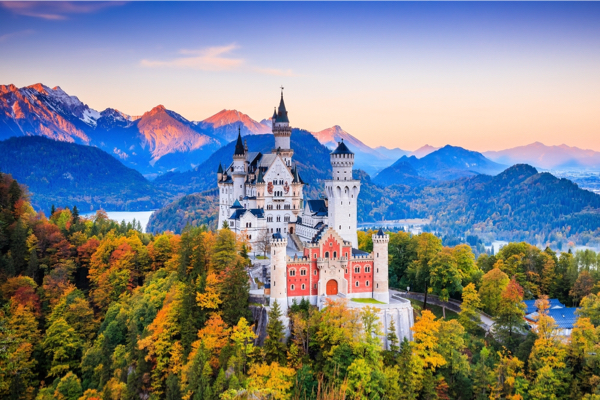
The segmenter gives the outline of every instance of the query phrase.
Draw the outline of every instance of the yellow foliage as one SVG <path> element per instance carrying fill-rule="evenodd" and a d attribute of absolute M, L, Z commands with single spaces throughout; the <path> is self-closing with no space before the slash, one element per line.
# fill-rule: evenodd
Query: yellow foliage
<path fill-rule="evenodd" d="M 251 367 L 249 371 L 248 387 L 248 391 L 259 398 L 267 398 L 277 400 L 286 400 L 290 398 L 290 391 L 294 383 L 295 369 L 280 366 L 276 361 L 269 365 L 265 364 L 256 364 Z"/>
<path fill-rule="evenodd" d="M 438 367 L 445 365 L 446 361 L 437 351 L 438 341 L 437 337 L 440 327 L 440 322 L 436 320 L 434 315 L 428 310 L 424 310 L 421 316 L 411 329 L 413 332 L 413 341 L 411 345 L 415 354 L 423 360 L 424 368 L 434 370 Z"/>

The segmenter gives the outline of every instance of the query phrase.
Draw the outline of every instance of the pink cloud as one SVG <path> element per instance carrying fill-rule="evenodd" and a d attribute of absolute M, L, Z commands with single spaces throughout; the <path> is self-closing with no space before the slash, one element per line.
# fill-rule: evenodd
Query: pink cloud
<path fill-rule="evenodd" d="M 63 20 L 68 19 L 68 14 L 82 14 L 93 13 L 105 8 L 122 5 L 126 2 L 50 2 L 42 1 L 22 2 L 2 1 L 0 4 L 6 9 L 17 15 L 25 16 L 50 20 Z"/>

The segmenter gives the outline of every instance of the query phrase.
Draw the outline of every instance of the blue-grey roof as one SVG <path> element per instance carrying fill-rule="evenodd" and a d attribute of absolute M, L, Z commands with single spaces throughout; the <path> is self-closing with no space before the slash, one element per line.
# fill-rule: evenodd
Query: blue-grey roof
<path fill-rule="evenodd" d="M 278 110 L 276 120 L 276 122 L 282 122 L 289 123 L 289 120 L 287 114 L 286 108 L 284 103 L 283 94 L 282 92 L 281 97 L 280 104 Z"/>
<path fill-rule="evenodd" d="M 235 209 L 235 210 L 229 218 L 230 219 L 234 220 L 238 220 L 239 218 L 245 214 L 246 210 L 244 209 Z"/>
<path fill-rule="evenodd" d="M 556 323 L 558 328 L 565 329 L 572 329 L 577 320 L 577 316 L 574 312 L 578 309 L 575 307 L 563 308 L 553 308 L 548 311 L 548 315 L 553 318 Z"/>
<path fill-rule="evenodd" d="M 343 138 L 342 140 L 338 146 L 331 154 L 354 154 L 348 148 L 343 141 Z"/>
<path fill-rule="evenodd" d="M 377 236 L 383 236 L 385 235 L 382 229 L 383 228 L 379 228 L 378 233 L 377 231 Z"/>
<path fill-rule="evenodd" d="M 522 302 L 526 305 L 525 315 L 526 314 L 527 315 L 535 312 L 538 311 L 535 305 L 536 300 L 526 300 Z M 558 299 L 549 299 L 549 308 L 552 309 L 557 307 L 561 308 L 565 308 L 565 305 L 561 303 Z"/>
<path fill-rule="evenodd" d="M 278 232 L 274 233 L 272 237 L 274 238 L 272 239 L 282 239 L 282 235 Z"/>
<path fill-rule="evenodd" d="M 238 129 L 238 137 L 236 143 L 234 155 L 243 155 L 245 152 L 245 148 L 242 142 L 241 136 L 241 132 L 239 126 Z"/>
<path fill-rule="evenodd" d="M 237 209 L 242 209 L 243 207 L 237 199 L 236 199 L 234 203 L 230 208 Z"/>
<path fill-rule="evenodd" d="M 264 218 L 264 210 L 260 209 L 245 209 L 241 208 L 243 209 L 235 209 L 235 210 L 229 218 L 230 219 L 237 220 L 241 218 L 246 212 L 249 212 L 258 218 Z"/>
<path fill-rule="evenodd" d="M 370 254 L 369 253 L 358 249 L 352 248 L 352 255 L 354 256 L 358 255 L 362 256 Z"/>
<path fill-rule="evenodd" d="M 326 213 L 323 215 L 327 215 L 327 206 L 325 201 L 321 199 L 319 200 L 307 200 L 307 204 L 309 208 L 309 211 L 315 215 L 319 213 Z"/>

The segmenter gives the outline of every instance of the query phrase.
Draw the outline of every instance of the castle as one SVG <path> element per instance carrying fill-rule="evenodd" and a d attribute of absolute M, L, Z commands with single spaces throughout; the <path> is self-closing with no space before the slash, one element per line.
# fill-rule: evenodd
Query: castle
<path fill-rule="evenodd" d="M 246 239 L 252 244 L 264 239 L 267 234 L 271 245 L 270 298 L 287 305 L 304 298 L 317 305 L 320 297 L 337 296 L 349 298 L 372 298 L 389 304 L 388 271 L 388 246 L 389 236 L 380 231 L 373 236 L 373 253 L 368 253 L 358 250 L 357 229 L 357 201 L 360 190 L 360 181 L 352 178 L 354 155 L 342 141 L 331 154 L 332 178 L 325 182 L 326 200 L 303 200 L 304 183 L 292 158 L 294 152 L 290 147 L 291 128 L 282 93 L 279 106 L 274 112 L 272 120 L 272 131 L 275 138 L 275 147 L 269 155 L 249 151 L 239 133 L 231 165 L 224 169 L 220 166 L 217 174 L 219 191 L 219 227 L 226 221 L 233 232 L 246 235 Z M 295 247 L 293 257 L 288 257 L 289 245 Z"/>
<path fill-rule="evenodd" d="M 224 169 L 220 164 L 217 175 L 219 191 L 219 228 L 226 222 L 235 233 L 242 235 L 253 245 L 270 243 L 270 283 L 266 282 L 264 294 L 270 296 L 270 304 L 279 303 L 283 312 L 282 321 L 288 327 L 287 307 L 306 298 L 312 305 L 325 306 L 325 298 L 370 299 L 377 300 L 378 315 L 386 333 L 392 326 L 394 320 L 398 338 L 412 339 L 410 328 L 414 324 L 411 302 L 396 295 L 391 296 L 388 285 L 388 252 L 389 236 L 380 230 L 372 236 L 373 251 L 368 253 L 358 249 L 357 230 L 357 202 L 360 191 L 360 181 L 352 178 L 354 155 L 342 141 L 330 155 L 332 178 L 324 182 L 326 199 L 305 200 L 303 194 L 304 183 L 292 158 L 294 152 L 290 145 L 291 129 L 282 93 L 280 103 L 272 118 L 272 130 L 276 143 L 270 154 L 251 152 L 238 133 L 232 164 Z M 366 304 L 350 301 L 348 307 L 361 307 Z M 385 349 L 390 347 L 384 335 L 382 343 Z"/>

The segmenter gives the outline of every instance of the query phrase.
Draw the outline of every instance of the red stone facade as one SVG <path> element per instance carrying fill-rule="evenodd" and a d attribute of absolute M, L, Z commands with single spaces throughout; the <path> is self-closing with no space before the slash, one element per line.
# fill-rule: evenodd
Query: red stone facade
<path fill-rule="evenodd" d="M 304 255 L 302 258 L 292 259 L 287 263 L 287 293 L 288 297 L 305 297 L 318 295 L 318 284 L 321 272 L 316 265 L 319 258 L 336 259 L 343 257 L 348 260 L 347 267 L 344 272 L 344 277 L 348 283 L 347 293 L 369 293 L 373 291 L 373 258 L 368 256 L 356 257 L 352 257 L 352 249 L 348 241 L 346 244 L 340 243 L 339 236 L 331 234 L 328 237 L 321 239 L 318 246 L 304 248 Z"/>

